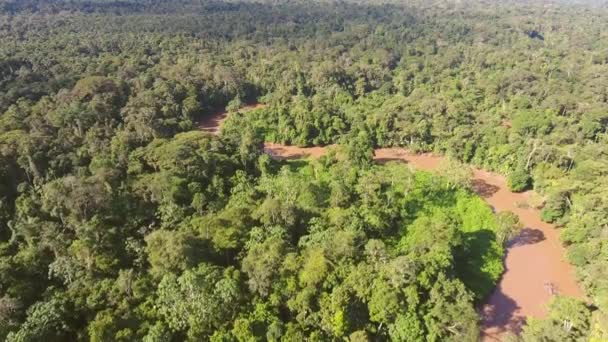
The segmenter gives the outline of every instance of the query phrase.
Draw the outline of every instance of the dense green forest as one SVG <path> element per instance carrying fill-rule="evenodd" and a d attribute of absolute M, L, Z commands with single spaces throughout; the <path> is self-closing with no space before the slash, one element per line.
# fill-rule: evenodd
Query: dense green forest
<path fill-rule="evenodd" d="M 290 341 L 313 340 L 475 341 L 479 335 L 476 305 L 491 291 L 502 272 L 503 243 L 518 225 L 509 215 L 497 215 L 463 182 L 450 182 L 446 175 L 415 173 L 397 164 L 372 165 L 373 147 L 397 146 L 448 155 L 457 163 L 465 163 L 506 174 L 513 191 L 536 189 L 543 220 L 557 224 L 588 299 L 584 302 L 557 296 L 546 319 L 531 320 L 518 339 L 526 341 L 600 341 L 608 339 L 608 12 L 599 2 L 452 1 L 324 1 L 0 0 L 0 337 L 10 341 L 182 341 Z M 275 161 L 261 151 L 264 140 L 303 146 L 339 144 L 338 151 L 317 161 Z M 196 131 L 196 121 L 226 106 L 233 112 L 219 136 Z M 243 105 L 257 100 L 267 106 L 245 114 L 235 112 Z"/>

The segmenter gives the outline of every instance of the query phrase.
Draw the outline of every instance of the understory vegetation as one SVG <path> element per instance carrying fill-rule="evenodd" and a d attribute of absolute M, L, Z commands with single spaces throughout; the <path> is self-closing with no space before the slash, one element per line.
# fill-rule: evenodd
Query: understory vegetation
<path fill-rule="evenodd" d="M 404 147 L 413 151 L 432 151 L 466 163 L 505 174 L 513 191 L 537 190 L 543 220 L 556 224 L 590 302 L 557 297 L 546 320 L 530 320 L 519 338 L 525 341 L 601 341 L 608 338 L 608 29 L 607 10 L 595 3 L 506 1 L 489 4 L 485 1 L 439 2 L 430 5 L 425 1 L 210 1 L 0 0 L 0 337 L 12 341 L 69 340 L 113 341 L 250 340 L 329 340 L 462 341 L 478 339 L 476 305 L 491 291 L 502 271 L 503 245 L 516 220 L 499 216 L 461 184 L 449 187 L 440 176 L 412 172 L 400 164 L 372 165 L 370 153 L 376 147 Z M 347 162 L 332 155 L 314 162 L 275 162 L 261 151 L 264 140 L 303 146 L 341 144 L 348 155 Z M 219 137 L 196 131 L 197 121 L 226 106 L 232 112 Z M 266 106 L 244 114 L 236 110 L 255 101 Z"/>

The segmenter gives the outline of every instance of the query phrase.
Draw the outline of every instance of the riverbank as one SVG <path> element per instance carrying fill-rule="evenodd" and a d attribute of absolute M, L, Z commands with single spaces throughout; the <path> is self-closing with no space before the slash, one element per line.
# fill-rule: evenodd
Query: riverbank
<path fill-rule="evenodd" d="M 220 109 L 222 110 L 217 110 L 208 115 L 206 115 L 198 120 L 195 125 L 200 130 L 214 134 L 219 134 L 221 127 L 223 123 L 227 118 L 230 112 L 229 112 L 224 109 Z M 263 108 L 265 105 L 261 103 L 252 103 L 244 106 L 239 109 L 239 111 L 244 112 L 261 108 Z"/>
<path fill-rule="evenodd" d="M 481 336 L 484 341 L 500 341 L 502 336 L 507 332 L 519 333 L 528 316 L 540 318 L 546 316 L 548 304 L 554 294 L 558 294 L 581 298 L 583 294 L 576 281 L 574 269 L 565 259 L 565 250 L 559 239 L 559 232 L 556 227 L 540 220 L 540 210 L 523 204 L 529 203 L 532 192 L 514 193 L 509 191 L 504 176 L 478 169 L 474 169 L 473 176 L 474 189 L 496 212 L 511 211 L 517 215 L 524 226 L 522 233 L 508 244 L 504 259 L 505 270 L 496 288 L 479 310 L 481 319 Z M 428 154 L 413 154 L 402 148 L 381 148 L 375 150 L 374 159 L 379 162 L 400 161 L 420 170 L 429 171 L 435 170 L 445 157 Z M 293 159 L 318 158 L 326 153 L 328 147 L 301 147 L 270 143 L 266 143 L 263 150 L 275 159 Z M 228 115 L 227 111 L 215 114 L 216 118 L 207 118 L 199 123 L 199 128 L 218 135 L 222 123 Z M 241 108 L 242 112 L 264 107 L 263 104 L 256 103 Z"/>
<path fill-rule="evenodd" d="M 504 177 L 484 170 L 474 169 L 474 189 L 497 212 L 510 210 L 517 215 L 524 226 L 522 233 L 508 244 L 504 260 L 505 271 L 495 290 L 480 309 L 483 341 L 500 341 L 503 334 L 507 332 L 518 333 L 525 322 L 526 317 L 544 317 L 547 313 L 546 307 L 554 293 L 582 298 L 582 292 L 575 279 L 574 268 L 564 260 L 565 250 L 559 239 L 559 232 L 556 227 L 540 220 L 540 210 L 530 207 L 522 207 L 522 203 L 528 203 L 532 192 L 514 193 L 509 191 Z M 375 150 L 375 160 L 380 162 L 393 161 L 402 161 L 417 169 L 428 171 L 435 170 L 445 157 L 428 154 L 412 154 L 401 148 L 383 148 Z M 320 147 L 302 148 L 271 143 L 266 143 L 265 152 L 277 159 L 317 158 L 323 155 L 327 149 Z"/>

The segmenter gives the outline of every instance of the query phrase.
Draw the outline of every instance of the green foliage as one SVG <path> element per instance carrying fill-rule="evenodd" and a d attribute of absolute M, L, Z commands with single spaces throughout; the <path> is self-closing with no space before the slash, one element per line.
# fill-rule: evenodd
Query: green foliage
<path fill-rule="evenodd" d="M 209 337 L 217 329 L 230 323 L 230 319 L 238 308 L 238 304 L 241 296 L 239 272 L 231 268 L 223 269 L 205 264 L 200 264 L 195 268 L 184 272 L 181 276 L 177 277 L 169 274 L 164 276 L 158 287 L 157 293 L 158 297 L 156 304 L 160 315 L 164 317 L 169 327 L 177 331 L 187 331 L 189 340 L 200 340 Z"/>
<path fill-rule="evenodd" d="M 510 190 L 514 192 L 521 192 L 527 190 L 530 186 L 531 182 L 531 178 L 527 171 L 523 169 L 519 168 L 509 173 L 507 180 L 507 184 Z"/>
<path fill-rule="evenodd" d="M 446 281 L 441 273 L 439 278 L 430 291 L 429 306 L 429 311 L 424 317 L 426 327 L 428 331 L 427 340 L 432 341 L 478 341 L 477 316 L 472 306 L 465 304 L 471 301 L 470 294 L 465 289 L 463 284 L 457 281 Z"/>
<path fill-rule="evenodd" d="M 393 325 L 389 326 L 389 335 L 392 340 L 397 341 L 412 341 L 421 340 L 423 337 L 423 328 L 421 323 L 419 319 L 416 314 L 410 313 L 405 314 L 397 316 Z"/>
<path fill-rule="evenodd" d="M 196 265 L 201 259 L 197 256 L 200 247 L 196 243 L 196 236 L 182 232 L 174 232 L 162 230 L 158 230 L 147 235 L 145 239 L 147 245 L 146 250 L 151 268 L 150 272 L 158 276 L 168 273 L 179 273 Z"/>
<path fill-rule="evenodd" d="M 464 164 L 454 159 L 449 158 L 441 162 L 436 172 L 447 180 L 447 186 L 455 188 L 464 188 L 466 189 L 471 187 L 472 183 L 473 174 L 470 166 Z"/>
<path fill-rule="evenodd" d="M 566 199 L 563 194 L 557 193 L 549 196 L 541 212 L 541 219 L 546 222 L 552 223 L 564 216 L 566 209 L 567 204 Z"/>
<path fill-rule="evenodd" d="M 262 296 L 267 296 L 278 272 L 279 268 L 284 256 L 284 242 L 282 238 L 278 236 L 272 236 L 262 241 L 251 241 L 248 247 L 247 255 L 243 258 L 243 270 L 248 276 L 248 282 L 250 290 L 258 293 Z"/>
<path fill-rule="evenodd" d="M 502 245 L 504 245 L 519 234 L 523 228 L 518 216 L 512 212 L 508 211 L 504 211 L 497 214 L 496 221 L 496 240 Z"/>
<path fill-rule="evenodd" d="M 477 300 L 481 300 L 490 294 L 503 272 L 504 268 L 502 259 L 503 251 L 503 245 L 501 241 L 500 216 L 496 218 L 490 207 L 479 197 L 461 194 L 457 199 L 456 209 L 461 225 L 461 230 L 464 232 L 462 246 L 457 249 L 456 269 L 465 285 L 472 290 Z"/>
<path fill-rule="evenodd" d="M 538 112 L 522 111 L 516 114 L 512 122 L 512 126 L 514 130 L 523 136 L 533 136 L 547 134 L 551 130 L 552 126 L 551 120 L 548 114 L 543 112 Z"/>
<path fill-rule="evenodd" d="M 550 304 L 549 309 L 549 317 L 542 319 L 532 319 L 524 328 L 520 339 L 525 342 L 532 341 L 587 341 L 590 325 L 591 314 L 589 308 L 583 303 L 575 299 L 564 297 L 555 297 Z"/>
<path fill-rule="evenodd" d="M 13 342 L 22 342 L 36 340 L 59 340 L 69 338 L 74 335 L 70 332 L 69 321 L 71 317 L 69 317 L 69 309 L 67 300 L 58 297 L 54 297 L 49 300 L 37 303 L 28 309 L 28 315 L 26 321 L 21 325 L 17 331 L 9 333 L 6 340 Z"/>
<path fill-rule="evenodd" d="M 368 133 L 364 131 L 360 131 L 357 135 L 347 138 L 346 153 L 348 160 L 352 162 L 354 165 L 361 166 L 368 166 L 371 164 L 374 154 L 374 145 Z"/>

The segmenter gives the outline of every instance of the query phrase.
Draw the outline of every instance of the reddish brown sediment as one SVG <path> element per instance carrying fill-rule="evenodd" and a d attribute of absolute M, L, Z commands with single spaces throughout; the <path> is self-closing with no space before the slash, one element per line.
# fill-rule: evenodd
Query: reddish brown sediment
<path fill-rule="evenodd" d="M 327 147 L 300 147 L 280 144 L 274 143 L 264 143 L 264 152 L 265 152 L 274 158 L 283 159 L 297 159 L 316 158 L 320 157 L 326 153 Z"/>
<path fill-rule="evenodd" d="M 540 211 L 530 206 L 524 207 L 521 203 L 528 203 L 532 192 L 514 193 L 509 191 L 504 177 L 484 170 L 474 169 L 473 186 L 475 191 L 487 201 L 497 212 L 509 210 L 518 216 L 525 227 L 520 235 L 508 244 L 505 257 L 505 270 L 496 288 L 480 309 L 482 327 L 481 336 L 483 341 L 500 341 L 505 332 L 519 332 L 527 317 L 544 317 L 547 313 L 547 305 L 554 293 L 582 298 L 583 294 L 576 281 L 573 267 L 565 261 L 565 251 L 559 240 L 559 231 L 552 225 L 540 221 Z M 428 154 L 413 154 L 402 148 L 383 148 L 375 150 L 375 160 L 379 162 L 402 161 L 417 169 L 429 171 L 436 169 L 444 157 Z M 326 152 L 326 147 L 310 147 L 306 148 L 270 143 L 265 143 L 264 151 L 274 158 L 283 159 L 318 158 Z"/>
<path fill-rule="evenodd" d="M 222 109 L 205 116 L 195 123 L 200 130 L 214 134 L 218 134 L 224 121 L 228 118 L 229 112 L 224 109 Z M 248 104 L 237 111 L 244 112 L 256 109 L 263 108 L 265 105 L 261 103 L 251 103 L 253 104 Z"/>

